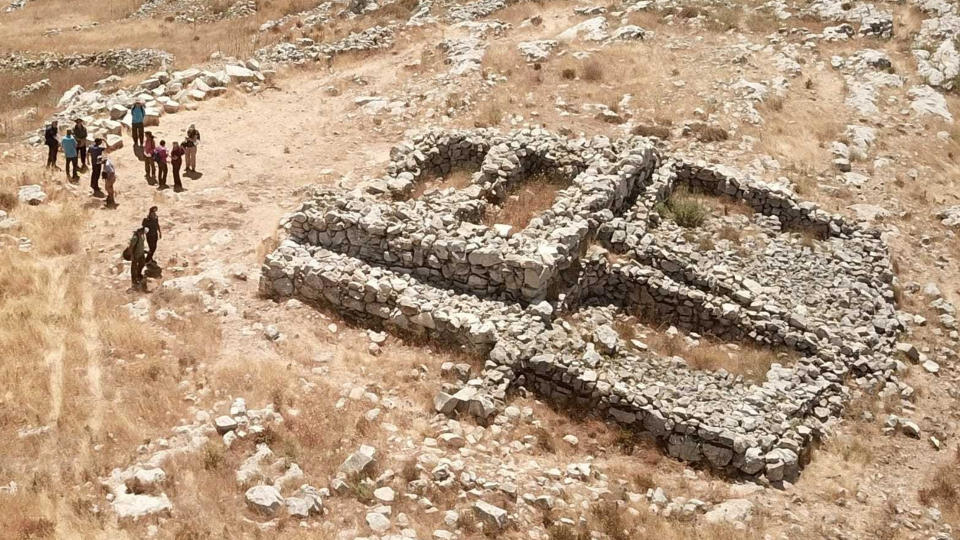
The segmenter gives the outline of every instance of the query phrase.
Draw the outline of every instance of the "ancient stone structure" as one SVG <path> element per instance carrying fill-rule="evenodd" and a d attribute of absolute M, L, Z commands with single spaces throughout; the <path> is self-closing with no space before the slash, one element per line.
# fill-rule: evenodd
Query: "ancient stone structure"
<path fill-rule="evenodd" d="M 440 412 L 461 411 L 485 418 L 512 387 L 526 387 L 560 404 L 589 408 L 657 440 L 670 455 L 736 475 L 763 476 L 772 483 L 797 476 L 811 443 L 843 410 L 847 381 L 874 388 L 898 388 L 891 354 L 900 325 L 893 303 L 893 272 L 879 235 L 732 169 L 664 154 L 649 139 L 568 139 L 537 128 L 504 134 L 481 129 L 465 131 L 428 131 L 395 148 L 385 176 L 349 190 L 319 188 L 283 223 L 289 236 L 263 263 L 260 294 L 275 298 L 292 297 L 333 306 L 345 316 L 399 334 L 427 336 L 487 354 L 487 372 L 454 395 L 440 394 L 435 405 Z M 764 347 L 791 349 L 801 358 L 792 366 L 773 365 L 760 385 L 726 372 L 692 369 L 681 357 L 660 357 L 617 334 L 609 324 L 579 324 L 568 315 L 599 305 L 641 315 L 648 322 Z M 691 248 L 675 223 L 662 219 L 662 203 L 680 186 L 750 207 L 769 244 L 762 253 L 741 254 L 721 248 Z M 567 183 L 550 207 L 517 232 L 504 225 L 485 226 L 482 219 L 489 206 L 502 204 L 515 189 L 537 174 Z M 462 169 L 474 171 L 469 188 L 432 190 L 413 200 L 409 196 L 418 183 Z M 801 238 L 818 238 L 816 247 Z"/>

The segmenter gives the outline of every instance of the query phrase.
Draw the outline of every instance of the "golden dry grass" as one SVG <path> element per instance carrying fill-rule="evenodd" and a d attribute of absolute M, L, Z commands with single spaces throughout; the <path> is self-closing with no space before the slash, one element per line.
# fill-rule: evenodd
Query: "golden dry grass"
<path fill-rule="evenodd" d="M 722 369 L 730 373 L 742 376 L 747 380 L 759 383 L 764 381 L 772 363 L 790 366 L 797 360 L 797 352 L 782 350 L 774 350 L 750 343 L 733 344 L 717 342 L 708 337 L 701 338 L 696 346 L 689 347 L 682 333 L 670 335 L 660 331 L 650 331 L 640 338 L 656 353 L 667 356 L 681 356 L 692 369 L 716 371 Z"/>
<path fill-rule="evenodd" d="M 444 176 L 444 177 L 428 180 L 418 182 L 410 196 L 411 199 L 415 199 L 430 191 L 436 190 L 440 191 L 451 188 L 458 189 L 463 189 L 469 186 L 471 182 L 472 171 L 464 170 L 455 170 Z"/>
<path fill-rule="evenodd" d="M 184 321 L 142 323 L 132 320 L 122 305 L 135 299 L 103 289 L 91 269 L 92 257 L 81 249 L 86 215 L 80 206 L 65 196 L 46 172 L 40 180 L 8 162 L 0 184 L 0 193 L 14 192 L 20 184 L 41 180 L 50 197 L 42 206 L 12 206 L 12 214 L 23 223 L 21 233 L 33 239 L 34 249 L 26 254 L 8 246 L 0 249 L 0 340 L 4 347 L 4 362 L 0 362 L 0 379 L 7 390 L 0 398 L 0 451 L 5 457 L 0 466 L 4 482 L 15 481 L 21 489 L 5 498 L 9 508 L 0 519 L 0 527 L 15 537 L 28 537 L 50 533 L 57 537 L 118 537 L 104 517 L 90 510 L 95 504 L 103 505 L 96 481 L 125 460 L 134 446 L 155 436 L 166 435 L 179 420 L 182 403 L 178 357 L 189 354 L 214 354 L 220 333 L 198 309 Z M 184 299 L 175 299 L 176 308 L 187 314 L 192 305 Z M 20 436 L 33 430 L 38 434 Z"/>
<path fill-rule="evenodd" d="M 106 3 L 78 3 L 65 0 L 49 0 L 42 2 L 31 2 L 27 8 L 4 15 L 4 32 L 0 39 L 0 50 L 68 54 L 89 53 L 118 48 L 154 48 L 167 51 L 175 56 L 174 67 L 182 68 L 203 64 L 215 51 L 229 57 L 248 58 L 257 49 L 283 39 L 294 40 L 300 37 L 309 37 L 319 41 L 339 39 L 349 34 L 389 20 L 405 19 L 417 4 L 412 0 L 400 0 L 370 15 L 348 20 L 335 19 L 322 27 L 287 28 L 280 32 L 259 33 L 259 27 L 263 22 L 312 8 L 321 2 L 314 0 L 272 0 L 261 2 L 258 13 L 250 17 L 199 24 L 176 22 L 163 17 L 143 20 L 126 18 L 141 4 L 141 0 L 119 0 Z M 55 109 L 56 103 L 65 90 L 76 84 L 86 87 L 109 74 L 107 69 L 91 67 L 67 70 L 51 70 L 20 73 L 0 73 L 0 140 L 20 137 L 27 131 L 41 127 L 44 121 Z M 13 99 L 8 94 L 42 78 L 50 78 L 51 88 L 22 99 Z M 100 23 L 94 30 L 68 31 L 50 36 L 42 36 L 43 31 L 52 28 L 70 29 L 73 25 Z M 23 112 L 32 108 L 36 111 L 24 117 Z"/>
<path fill-rule="evenodd" d="M 501 205 L 492 211 L 488 211 L 484 217 L 484 223 L 490 226 L 497 224 L 504 224 L 512 226 L 515 232 L 525 228 L 532 218 L 550 208 L 556 198 L 557 192 L 567 186 L 569 182 L 565 182 L 543 175 L 537 175 L 532 178 L 525 180 L 507 196 Z"/>
<path fill-rule="evenodd" d="M 960 447 L 956 447 L 951 456 L 938 465 L 934 473 L 930 476 L 925 485 L 918 490 L 919 501 L 926 506 L 936 506 L 942 512 L 946 522 L 955 525 L 960 524 L 960 487 Z"/>

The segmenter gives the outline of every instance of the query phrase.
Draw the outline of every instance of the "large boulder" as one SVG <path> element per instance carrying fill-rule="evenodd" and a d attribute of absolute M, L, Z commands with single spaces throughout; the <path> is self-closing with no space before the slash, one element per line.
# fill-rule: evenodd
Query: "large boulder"
<path fill-rule="evenodd" d="M 253 510 L 262 514 L 271 516 L 275 515 L 284 503 L 284 500 L 280 493 L 275 487 L 266 485 L 258 485 L 248 489 L 245 494 L 245 498 L 248 506 Z"/>
<path fill-rule="evenodd" d="M 119 519 L 136 519 L 151 515 L 169 512 L 172 508 L 172 504 L 164 493 L 158 496 L 125 493 L 115 497 L 111 504 Z"/>
<path fill-rule="evenodd" d="M 106 145 L 106 150 L 111 152 L 119 149 L 123 148 L 123 140 L 120 135 L 112 134 L 108 134 L 105 139 Z"/>
<path fill-rule="evenodd" d="M 25 185 L 20 187 L 18 194 L 18 199 L 20 203 L 31 205 L 38 205 L 42 203 L 46 200 L 47 196 L 40 185 L 33 184 L 29 185 Z"/>
<path fill-rule="evenodd" d="M 508 515 L 507 511 L 494 505 L 488 503 L 484 501 L 478 501 L 474 504 L 473 508 L 477 518 L 484 523 L 488 530 L 493 531 L 499 531 L 505 528 L 508 523 Z"/>
<path fill-rule="evenodd" d="M 714 524 L 729 523 L 742 523 L 750 520 L 753 512 L 754 506 L 752 502 L 746 499 L 730 499 L 714 506 L 714 507 L 703 516 L 708 523 Z"/>
<path fill-rule="evenodd" d="M 242 66 L 234 65 L 225 65 L 225 71 L 231 80 L 238 82 L 252 82 L 258 80 L 256 73 L 252 70 Z"/>
<path fill-rule="evenodd" d="M 115 120 L 118 121 L 124 118 L 128 112 L 128 108 L 120 104 L 114 104 L 109 107 L 109 112 L 111 120 Z"/>
<path fill-rule="evenodd" d="M 62 96 L 58 102 L 57 107 L 60 108 L 64 108 L 72 103 L 76 99 L 84 92 L 84 88 L 79 85 L 75 85 L 66 91 Z"/>
<path fill-rule="evenodd" d="M 937 216 L 941 221 L 941 223 L 945 226 L 953 228 L 960 228 L 960 205 L 945 208 L 938 212 Z"/>
<path fill-rule="evenodd" d="M 340 468 L 340 472 L 349 477 L 359 475 L 366 471 L 373 463 L 376 452 L 376 449 L 367 445 L 362 445 L 359 449 L 348 457 L 343 463 Z"/>

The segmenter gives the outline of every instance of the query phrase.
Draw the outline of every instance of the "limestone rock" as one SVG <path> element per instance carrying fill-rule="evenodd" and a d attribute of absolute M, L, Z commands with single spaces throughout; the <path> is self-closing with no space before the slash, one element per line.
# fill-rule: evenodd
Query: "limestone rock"
<path fill-rule="evenodd" d="M 251 509 L 263 514 L 271 516 L 275 515 L 284 503 L 284 499 L 276 488 L 272 486 L 263 485 L 259 485 L 249 488 L 245 493 L 245 499 L 248 505 Z"/>

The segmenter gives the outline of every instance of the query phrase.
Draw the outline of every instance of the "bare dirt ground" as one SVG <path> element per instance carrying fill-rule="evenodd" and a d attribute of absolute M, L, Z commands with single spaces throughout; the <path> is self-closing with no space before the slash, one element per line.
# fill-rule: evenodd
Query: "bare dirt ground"
<path fill-rule="evenodd" d="M 352 182 L 379 173 L 406 130 L 429 125 L 469 126 L 488 122 L 504 128 L 529 122 L 574 132 L 615 134 L 619 129 L 594 118 L 587 104 L 615 105 L 631 94 L 636 117 L 648 123 L 680 123 L 712 107 L 718 124 L 733 125 L 712 95 L 730 99 L 729 82 L 736 77 L 765 78 L 773 75 L 766 50 L 747 65 L 727 61 L 739 51 L 735 35 L 696 28 L 657 26 L 658 38 L 687 46 L 667 49 L 657 40 L 597 51 L 600 80 L 564 80 L 562 67 L 585 68 L 566 54 L 535 70 L 516 56 L 515 42 L 561 31 L 583 17 L 572 17 L 572 2 L 532 7 L 521 4 L 493 16 L 517 23 L 538 13 L 544 25 L 491 40 L 483 69 L 506 77 L 492 91 L 476 81 L 442 87 L 441 97 L 426 95 L 444 69 L 432 42 L 414 30 L 390 51 L 337 61 L 332 69 L 286 69 L 273 87 L 253 96 L 237 92 L 163 119 L 153 130 L 158 139 L 177 140 L 192 123 L 203 133 L 197 160 L 201 178 L 184 178 L 185 193 L 159 192 L 144 181 L 141 164 L 128 146 L 115 154 L 119 208 L 108 210 L 81 185 L 69 185 L 60 173 L 42 171 L 43 151 L 12 143 L 3 148 L 4 187 L 39 182 L 51 197 L 43 207 L 13 207 L 35 249 L 23 254 L 4 242 L 0 275 L 4 390 L 0 400 L 0 485 L 13 481 L 16 487 L 0 495 L 7 509 L 0 521 L 1 537 L 128 538 L 150 535 L 180 538 L 313 537 L 346 538 L 372 535 L 365 519 L 373 496 L 355 485 L 351 496 L 326 499 L 327 514 L 304 525 L 287 519 L 264 529 L 245 505 L 232 474 L 254 448 L 249 440 L 224 451 L 210 447 L 174 458 L 164 489 L 174 510 L 134 522 L 112 518 L 100 479 L 163 446 L 175 427 L 224 413 L 234 398 L 243 396 L 251 409 L 273 404 L 285 420 L 267 440 L 276 453 L 299 464 L 312 484 L 325 487 L 342 461 L 362 443 L 380 450 L 379 471 L 405 478 L 418 462 L 425 475 L 430 469 L 419 456 L 432 453 L 494 476 L 504 471 L 531 482 L 545 471 L 588 461 L 600 476 L 553 495 L 572 503 L 541 511 L 539 531 L 512 528 L 502 535 L 511 538 L 573 538 L 575 527 L 550 527 L 561 518 L 589 519 L 589 529 L 611 538 L 947 538 L 960 526 L 956 492 L 937 484 L 944 478 L 958 478 L 956 361 L 937 355 L 941 370 L 936 377 L 913 365 L 905 380 L 917 389 L 913 416 L 924 433 L 919 440 L 883 433 L 885 416 L 904 405 L 860 397 L 834 435 L 817 449 L 798 482 L 781 491 L 740 485 L 674 461 L 595 418 L 577 418 L 525 396 L 510 404 L 533 411 L 495 436 L 463 421 L 462 432 L 483 441 L 464 448 L 433 450 L 447 423 L 433 417 L 432 398 L 440 386 L 443 361 L 476 362 L 435 346 L 389 338 L 378 356 L 367 353 L 368 335 L 332 314 L 294 303 L 278 304 L 256 296 L 259 264 L 276 239 L 280 217 L 296 207 L 308 185 Z M 898 212 L 886 221 L 902 282 L 938 283 L 946 299 L 960 303 L 960 242 L 932 217 L 933 209 L 959 201 L 955 159 L 960 149 L 956 130 L 938 122 L 884 122 L 879 153 L 893 160 L 882 180 L 861 190 L 830 189 L 828 143 L 857 117 L 842 107 L 845 82 L 826 66 L 811 66 L 760 126 L 735 127 L 730 141 L 702 142 L 688 136 L 670 143 L 682 150 L 748 167 L 759 151 L 780 160 L 783 171 L 766 170 L 766 176 L 811 177 L 804 196 L 845 213 L 854 202 L 893 206 Z M 445 524 L 445 511 L 465 506 L 455 493 L 430 493 L 430 506 L 400 487 L 391 520 L 423 539 L 446 527 L 468 539 L 482 534 L 467 518 Z M 120 251 L 151 205 L 159 206 L 163 235 L 157 254 L 164 276 L 149 282 L 150 293 L 131 292 Z M 658 487 L 671 496 L 717 503 L 732 498 L 749 498 L 757 509 L 744 528 L 650 511 L 646 491 Z M 399 118 L 366 114 L 354 104 L 357 96 L 403 97 L 410 110 Z M 950 343 L 941 330 L 925 326 L 908 339 L 932 355 Z M 474 93 L 475 105 L 449 119 L 434 114 L 451 94 Z M 903 309 L 935 319 L 920 292 L 906 293 Z M 197 275 L 210 276 L 182 293 L 164 283 Z M 627 502 L 612 516 L 602 511 L 611 491 Z M 898 64 L 910 58 L 895 42 L 884 45 Z M 275 325 L 284 339 L 265 339 L 266 326 Z M 950 96 L 950 110 L 960 115 L 956 96 Z M 130 315 L 147 302 L 145 318 Z M 567 434 L 580 439 L 575 447 L 562 440 Z M 837 53 L 825 45 L 821 60 Z"/>

